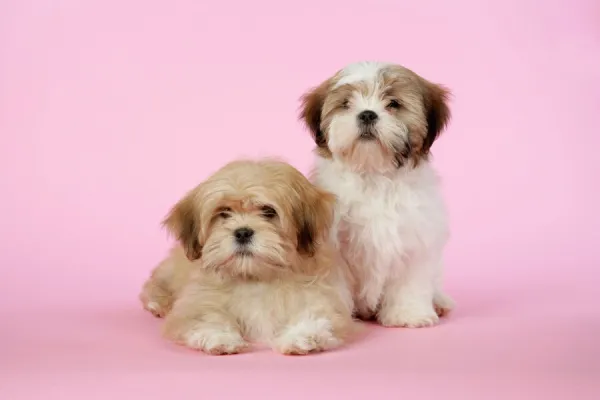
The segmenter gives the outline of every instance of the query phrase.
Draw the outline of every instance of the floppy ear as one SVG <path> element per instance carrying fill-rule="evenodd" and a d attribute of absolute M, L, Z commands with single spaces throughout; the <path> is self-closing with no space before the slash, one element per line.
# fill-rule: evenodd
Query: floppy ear
<path fill-rule="evenodd" d="M 335 201 L 335 196 L 312 185 L 301 188 L 300 192 L 301 202 L 294 208 L 294 218 L 297 229 L 297 234 L 298 252 L 310 256 L 314 255 L 317 248 L 324 240 L 327 240 L 331 226 L 333 222 L 333 213 Z"/>
<path fill-rule="evenodd" d="M 300 118 L 308 128 L 315 142 L 319 148 L 327 149 L 327 140 L 324 133 L 321 129 L 321 119 L 322 111 L 325 99 L 330 85 L 329 81 L 325 81 L 319 86 L 304 94 L 301 98 L 301 107 Z"/>
<path fill-rule="evenodd" d="M 202 245 L 199 238 L 200 234 L 200 226 L 199 213 L 197 209 L 198 206 L 196 201 L 195 190 L 180 200 L 171 210 L 163 222 L 163 226 L 167 228 L 170 233 L 177 239 L 182 246 L 188 259 L 192 261 L 199 259 L 202 253 Z"/>
<path fill-rule="evenodd" d="M 445 128 L 449 121 L 451 116 L 451 113 L 447 103 L 450 96 L 450 91 L 445 87 L 425 81 L 424 84 L 425 89 L 424 96 L 424 101 L 427 125 L 427 131 L 422 150 L 426 154 L 428 153 L 431 147 L 434 142 Z"/>

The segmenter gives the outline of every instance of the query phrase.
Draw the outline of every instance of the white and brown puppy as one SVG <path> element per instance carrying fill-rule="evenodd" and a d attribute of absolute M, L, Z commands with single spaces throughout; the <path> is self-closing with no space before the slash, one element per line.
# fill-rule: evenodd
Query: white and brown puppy
<path fill-rule="evenodd" d="M 283 354 L 303 354 L 339 347 L 352 328 L 352 300 L 348 290 L 344 291 L 344 279 L 337 264 L 332 262 L 335 252 L 328 238 L 333 216 L 334 196 L 314 186 L 294 167 L 279 161 L 262 160 L 257 161 L 236 161 L 225 166 L 190 192 L 174 206 L 164 223 L 179 242 L 168 257 L 155 269 L 144 287 L 140 297 L 145 308 L 157 316 L 165 317 L 164 334 L 171 340 L 210 354 L 232 354 L 244 350 L 252 340 L 269 344 Z"/>
<path fill-rule="evenodd" d="M 449 121 L 450 113 L 447 103 L 449 91 L 441 86 L 430 82 L 403 66 L 374 62 L 362 62 L 349 65 L 303 96 L 301 117 L 310 130 L 317 146 L 317 158 L 313 181 L 338 197 L 333 235 L 355 283 L 353 293 L 357 316 L 364 318 L 376 317 L 384 326 L 422 327 L 436 324 L 440 316 L 452 310 L 453 301 L 442 292 L 442 252 L 448 236 L 447 219 L 437 177 L 429 161 L 430 148 Z"/>

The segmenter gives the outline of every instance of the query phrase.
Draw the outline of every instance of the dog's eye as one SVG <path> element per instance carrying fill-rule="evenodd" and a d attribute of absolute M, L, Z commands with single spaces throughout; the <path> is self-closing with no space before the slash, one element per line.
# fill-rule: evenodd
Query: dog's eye
<path fill-rule="evenodd" d="M 341 107 L 345 109 L 348 109 L 349 107 L 349 100 L 347 99 L 345 99 L 342 103 Z"/>
<path fill-rule="evenodd" d="M 392 109 L 399 109 L 401 107 L 400 103 L 396 100 L 392 100 L 388 103 L 387 108 Z"/>
<path fill-rule="evenodd" d="M 231 217 L 231 209 L 229 208 L 224 208 L 220 210 L 219 211 L 218 216 L 221 218 L 226 219 Z"/>
<path fill-rule="evenodd" d="M 266 219 L 271 219 L 277 216 L 276 210 L 269 206 L 263 206 L 261 210 L 263 217 L 268 218 Z"/>

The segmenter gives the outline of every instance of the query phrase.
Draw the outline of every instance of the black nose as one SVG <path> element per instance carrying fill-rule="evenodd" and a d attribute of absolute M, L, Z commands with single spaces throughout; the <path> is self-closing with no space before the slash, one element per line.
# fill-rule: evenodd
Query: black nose
<path fill-rule="evenodd" d="M 378 119 L 378 115 L 373 111 L 371 110 L 365 110 L 358 114 L 358 118 L 361 122 L 366 124 L 370 124 L 374 122 Z"/>
<path fill-rule="evenodd" d="M 242 227 L 244 228 L 239 228 L 234 231 L 234 235 L 237 243 L 242 244 L 247 244 L 251 239 L 254 234 L 254 232 L 251 228 L 247 227 Z"/>

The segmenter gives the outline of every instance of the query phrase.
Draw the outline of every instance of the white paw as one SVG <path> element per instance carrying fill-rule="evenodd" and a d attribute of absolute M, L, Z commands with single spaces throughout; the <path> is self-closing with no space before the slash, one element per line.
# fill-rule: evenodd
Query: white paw
<path fill-rule="evenodd" d="M 417 328 L 435 326 L 439 321 L 439 317 L 433 307 L 405 308 L 400 307 L 396 308 L 392 308 L 382 309 L 379 314 L 379 321 L 383 326 L 390 327 L 398 327 Z"/>
<path fill-rule="evenodd" d="M 335 337 L 331 323 L 328 319 L 324 318 L 305 320 L 286 328 L 284 332 L 275 340 L 274 349 L 285 355 L 305 355 L 310 353 L 323 351 L 337 347 L 342 344 L 342 340 Z"/>
<path fill-rule="evenodd" d="M 434 308 L 438 316 L 442 317 L 448 314 L 452 311 L 455 306 L 455 302 L 448 296 L 440 292 L 435 294 L 433 302 Z"/>
<path fill-rule="evenodd" d="M 238 332 L 229 329 L 225 327 L 221 330 L 210 327 L 211 328 L 199 328 L 189 331 L 184 337 L 185 344 L 191 348 L 201 350 L 207 354 L 216 355 L 236 354 L 245 350 L 249 345 Z"/>

